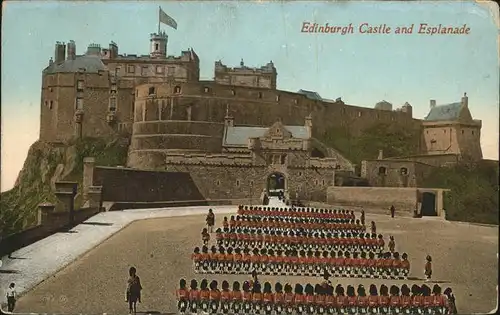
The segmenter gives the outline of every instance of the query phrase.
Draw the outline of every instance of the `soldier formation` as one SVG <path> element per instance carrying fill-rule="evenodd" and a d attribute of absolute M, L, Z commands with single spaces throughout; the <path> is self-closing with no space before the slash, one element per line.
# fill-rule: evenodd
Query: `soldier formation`
<path fill-rule="evenodd" d="M 200 283 L 193 278 L 188 289 L 186 280 L 182 279 L 177 294 L 179 312 L 195 314 L 345 314 L 445 314 L 456 313 L 455 301 L 450 287 L 443 294 L 438 284 L 431 289 L 426 285 L 400 286 L 370 285 L 368 293 L 361 284 L 356 289 L 351 284 L 345 288 L 340 284 L 335 287 L 328 280 L 330 276 L 394 279 L 407 279 L 410 269 L 408 254 L 396 252 L 395 239 L 391 235 L 386 252 L 383 234 L 377 234 L 375 222 L 371 221 L 371 233 L 366 232 L 364 211 L 361 215 L 361 220 L 357 220 L 353 211 L 342 209 L 290 208 L 239 206 L 237 216 L 224 217 L 222 227 L 216 229 L 215 245 L 210 246 L 206 228 L 202 234 L 203 246 L 194 248 L 192 259 L 195 272 L 202 274 L 252 274 L 253 281 L 234 282 L 231 287 L 227 280 L 220 284 L 215 280 L 202 279 Z M 286 284 L 266 282 L 262 285 L 257 279 L 257 274 L 281 276 L 323 276 L 325 280 L 322 284 Z M 432 272 L 430 255 L 424 270 L 429 280 Z"/>

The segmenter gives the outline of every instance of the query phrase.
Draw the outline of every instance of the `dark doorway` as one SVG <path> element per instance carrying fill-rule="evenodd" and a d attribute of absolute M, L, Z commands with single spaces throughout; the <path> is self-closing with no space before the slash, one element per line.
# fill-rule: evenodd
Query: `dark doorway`
<path fill-rule="evenodd" d="M 317 148 L 313 148 L 313 150 L 311 152 L 311 157 L 325 158 L 325 154 Z"/>
<path fill-rule="evenodd" d="M 268 195 L 271 196 L 278 196 L 283 193 L 284 193 L 285 187 L 285 178 L 283 174 L 279 173 L 273 173 L 268 177 L 267 181 L 267 185 Z"/>
<path fill-rule="evenodd" d="M 437 216 L 436 207 L 436 197 L 434 193 L 428 192 L 424 192 L 422 195 L 421 211 L 421 215 L 424 216 Z"/>

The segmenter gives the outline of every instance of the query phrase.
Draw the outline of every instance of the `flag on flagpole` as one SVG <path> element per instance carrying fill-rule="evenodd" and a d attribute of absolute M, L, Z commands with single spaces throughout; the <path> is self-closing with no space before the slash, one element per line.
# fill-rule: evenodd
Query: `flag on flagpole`
<path fill-rule="evenodd" d="M 159 22 L 167 25 L 175 29 L 177 29 L 177 24 L 175 20 L 164 12 L 161 8 L 160 6 L 159 8 Z"/>

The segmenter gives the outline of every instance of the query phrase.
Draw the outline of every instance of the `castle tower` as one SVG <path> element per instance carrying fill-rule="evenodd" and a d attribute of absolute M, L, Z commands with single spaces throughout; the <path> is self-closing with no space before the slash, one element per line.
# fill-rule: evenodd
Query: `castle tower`
<path fill-rule="evenodd" d="M 158 34 L 154 33 L 153 32 L 150 36 L 151 49 L 150 54 L 151 58 L 166 58 L 167 48 L 168 37 L 165 32 L 159 32 Z"/>
<path fill-rule="evenodd" d="M 56 41 L 55 48 L 54 63 L 58 64 L 63 62 L 64 60 L 65 62 L 66 52 L 66 48 L 65 43 L 57 42 Z"/>

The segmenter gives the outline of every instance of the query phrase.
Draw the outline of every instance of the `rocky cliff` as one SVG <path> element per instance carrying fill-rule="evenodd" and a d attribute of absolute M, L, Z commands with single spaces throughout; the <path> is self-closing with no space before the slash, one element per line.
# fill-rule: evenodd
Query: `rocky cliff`
<path fill-rule="evenodd" d="M 128 151 L 128 139 L 117 138 L 109 139 L 86 138 L 64 144 L 55 144 L 37 141 L 30 147 L 27 158 L 15 184 L 14 188 L 0 195 L 0 237 L 16 232 L 36 224 L 37 218 L 37 205 L 44 202 L 55 202 L 54 189 L 55 181 L 76 181 L 80 183 L 79 190 L 81 189 L 83 166 L 83 158 L 87 156 L 94 156 L 98 165 L 114 166 L 119 165 L 125 165 Z M 76 206 L 78 207 L 81 200 L 80 191 L 76 198 Z"/>

